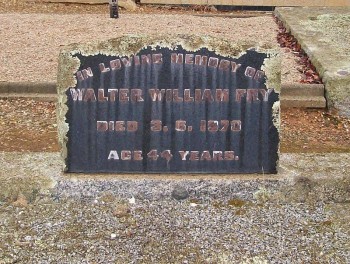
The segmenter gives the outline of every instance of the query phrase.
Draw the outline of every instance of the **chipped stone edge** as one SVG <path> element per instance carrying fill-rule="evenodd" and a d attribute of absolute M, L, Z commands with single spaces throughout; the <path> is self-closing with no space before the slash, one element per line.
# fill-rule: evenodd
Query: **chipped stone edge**
<path fill-rule="evenodd" d="M 281 132 L 280 130 L 281 126 L 280 115 L 280 102 L 281 80 L 281 71 L 282 57 L 277 49 L 273 49 L 271 50 L 263 51 L 268 53 L 269 57 L 265 59 L 263 64 L 262 69 L 265 73 L 265 75 L 269 77 L 266 81 L 266 89 L 273 89 L 279 96 L 279 100 L 274 103 L 272 107 L 272 112 L 273 124 L 277 130 L 279 136 Z M 280 142 L 279 140 L 277 151 L 279 157 L 280 155 Z M 276 168 L 279 168 L 279 159 L 276 162 Z"/>
<path fill-rule="evenodd" d="M 111 56 L 117 56 L 121 57 L 134 55 L 140 52 L 143 48 L 150 47 L 155 50 L 157 46 L 176 50 L 179 45 L 187 51 L 195 52 L 205 47 L 210 51 L 214 52 L 219 55 L 230 58 L 238 58 L 245 54 L 247 50 L 254 49 L 259 52 L 265 52 L 271 57 L 264 60 L 264 70 L 270 74 L 275 70 L 280 71 L 280 66 L 273 62 L 278 55 L 278 51 L 271 46 L 265 46 L 259 47 L 257 43 L 240 41 L 233 43 L 227 40 L 204 35 L 183 34 L 171 35 L 127 35 L 100 42 L 94 42 L 81 44 L 76 43 L 63 47 L 60 52 L 59 57 L 57 80 L 58 106 L 57 109 L 58 141 L 61 148 L 61 158 L 63 171 L 67 171 L 68 167 L 66 162 L 67 154 L 67 147 L 69 126 L 66 122 L 66 114 L 68 110 L 66 90 L 77 85 L 77 81 L 74 75 L 78 70 L 80 66 L 80 60 L 72 56 L 79 54 L 86 56 L 92 56 L 100 54 Z M 280 82 L 274 77 L 267 81 L 267 88 L 275 87 L 277 93 L 280 89 Z M 274 122 L 275 125 L 279 132 L 279 122 Z M 279 115 L 279 112 L 274 111 L 274 115 Z"/>

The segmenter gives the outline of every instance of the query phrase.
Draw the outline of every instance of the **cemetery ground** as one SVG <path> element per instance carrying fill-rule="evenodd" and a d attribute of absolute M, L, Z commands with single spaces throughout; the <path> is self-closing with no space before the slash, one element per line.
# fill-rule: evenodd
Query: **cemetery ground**
<path fill-rule="evenodd" d="M 62 175 L 57 143 L 56 110 L 55 103 L 16 98 L 0 100 L 0 263 L 350 263 L 350 257 L 350 202 L 350 156 L 350 120 L 324 109 L 281 109 L 281 170 L 279 175 L 223 176 L 207 175 L 125 175 L 115 178 L 111 175 Z M 122 13 L 119 21 L 108 20 L 108 7 L 80 5 L 46 4 L 19 1 L 15 4 L 5 1 L 0 1 L 0 53 L 5 62 L 0 65 L 1 81 L 41 82 L 55 80 L 59 46 L 75 42 L 84 42 L 93 39 L 106 39 L 118 33 L 148 33 L 154 31 L 187 33 L 195 27 L 199 33 L 205 33 L 234 40 L 242 35 L 247 42 L 259 39 L 262 44 L 276 45 L 277 27 L 270 14 L 248 15 L 243 19 L 210 16 L 220 13 L 196 11 L 156 9 L 160 16 L 153 15 L 154 9 L 146 7 L 134 13 Z M 283 54 L 282 82 L 297 82 L 304 77 L 298 70 L 299 64 L 292 51 L 285 47 Z"/>

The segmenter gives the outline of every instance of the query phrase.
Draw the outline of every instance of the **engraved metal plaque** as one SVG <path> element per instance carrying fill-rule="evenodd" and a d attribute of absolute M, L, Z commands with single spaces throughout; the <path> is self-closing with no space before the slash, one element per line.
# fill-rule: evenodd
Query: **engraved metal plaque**
<path fill-rule="evenodd" d="M 67 110 L 65 120 L 69 127 L 66 144 L 66 168 L 68 172 L 181 173 L 276 173 L 277 168 L 279 136 L 274 121 L 273 105 L 279 100 L 278 94 L 271 88 L 266 87 L 267 76 L 263 69 L 264 61 L 269 59 L 269 54 L 250 49 L 234 57 L 223 56 L 204 46 L 195 50 L 187 50 L 180 44 L 171 48 L 158 45 L 145 46 L 136 53 L 126 56 L 118 54 L 106 55 L 102 53 L 89 55 L 78 53 L 70 53 L 73 59 L 80 62 L 76 71 L 72 73 L 76 83 L 65 90 Z"/>

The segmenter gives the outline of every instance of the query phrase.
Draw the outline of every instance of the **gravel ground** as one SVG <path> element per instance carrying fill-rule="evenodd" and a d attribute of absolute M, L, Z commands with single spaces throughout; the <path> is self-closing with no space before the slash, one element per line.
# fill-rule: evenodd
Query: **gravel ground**
<path fill-rule="evenodd" d="M 349 174 L 350 158 L 349 154 L 329 155 L 282 155 L 282 172 L 278 176 L 252 177 L 243 176 L 238 180 L 228 176 L 218 179 L 211 175 L 164 178 L 163 174 L 140 180 L 137 175 L 114 178 L 103 175 L 67 175 L 59 173 L 58 153 L 19 154 L 0 153 L 0 161 L 4 169 L 0 171 L 0 182 L 2 186 L 12 188 L 12 196 L 0 199 L 0 263 L 281 263 L 350 263 L 350 217 L 348 213 L 350 208 Z M 49 190 L 41 185 L 45 180 L 36 183 L 29 177 L 38 178 L 43 176 L 55 182 Z M 333 177 L 329 178 L 329 168 L 332 168 Z M 12 181 L 18 184 L 5 185 Z M 30 185 L 26 184 L 29 178 Z"/>
<path fill-rule="evenodd" d="M 276 38 L 277 26 L 273 19 L 272 15 L 242 18 L 197 16 L 188 13 L 172 14 L 124 14 L 118 19 L 109 19 L 106 14 L 56 14 L 38 13 L 34 14 L 12 13 L 2 13 L 0 17 L 1 28 L 0 33 L 0 46 L 2 61 L 0 65 L 0 81 L 17 82 L 25 81 L 36 82 L 51 82 L 56 81 L 58 53 L 61 46 L 78 42 L 89 42 L 99 40 L 104 40 L 126 34 L 187 33 L 205 34 L 234 41 L 238 40 L 250 43 L 257 43 L 262 46 L 272 46 L 278 48 Z M 297 60 L 287 48 L 282 51 L 284 61 L 282 71 L 283 82 L 292 82 L 301 79 L 301 74 L 297 70 Z"/>
<path fill-rule="evenodd" d="M 350 263 L 349 240 L 349 225 L 343 222 L 349 206 L 342 206 L 343 215 L 340 214 L 336 204 L 327 205 L 285 204 L 249 202 L 236 198 L 230 199 L 210 199 L 202 201 L 194 199 L 182 202 L 166 197 L 157 201 L 137 199 L 135 204 L 130 204 L 127 199 L 119 199 L 112 195 L 106 194 L 95 199 L 83 199 L 79 200 L 65 199 L 58 202 L 49 197 L 42 197 L 27 207 L 17 207 L 6 205 L 0 207 L 1 225 L 7 229 L 1 229 L 2 239 L 0 246 L 0 255 L 3 263 Z M 204 188 L 200 184 L 196 184 L 197 188 Z"/>

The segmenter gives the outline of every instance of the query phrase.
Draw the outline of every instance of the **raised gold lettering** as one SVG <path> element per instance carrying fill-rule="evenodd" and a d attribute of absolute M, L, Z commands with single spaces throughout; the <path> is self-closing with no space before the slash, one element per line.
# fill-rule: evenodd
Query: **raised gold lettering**
<path fill-rule="evenodd" d="M 83 75 L 84 79 L 89 79 L 87 78 L 93 77 L 93 73 L 90 67 L 86 68 L 88 69 L 84 69 L 81 71 Z"/>
<path fill-rule="evenodd" d="M 120 59 L 118 59 L 110 61 L 110 66 L 113 72 L 114 71 L 120 69 L 121 69 L 121 64 Z"/>
<path fill-rule="evenodd" d="M 171 55 L 171 63 L 176 64 L 183 64 L 183 54 L 179 54 L 173 53 Z"/>
<path fill-rule="evenodd" d="M 235 160 L 234 153 L 234 151 L 225 151 L 224 154 L 224 160 Z"/>
<path fill-rule="evenodd" d="M 156 132 L 160 132 L 162 129 L 162 121 L 160 120 L 151 120 L 151 131 Z"/>
<path fill-rule="evenodd" d="M 215 94 L 216 92 L 216 101 L 223 102 L 228 102 L 229 100 L 229 90 L 227 89 L 216 89 Z"/>
<path fill-rule="evenodd" d="M 97 121 L 97 131 L 100 132 L 104 132 L 108 130 L 108 125 L 107 121 Z"/>
<path fill-rule="evenodd" d="M 122 150 L 121 153 L 121 160 L 127 161 L 131 160 L 131 151 L 127 150 Z"/>
<path fill-rule="evenodd" d="M 163 60 L 162 59 L 162 54 L 160 53 L 158 54 L 154 54 L 152 55 L 152 59 L 154 64 L 162 64 Z"/>
<path fill-rule="evenodd" d="M 246 89 L 236 89 L 236 102 L 241 102 L 241 98 L 245 96 L 244 95 L 246 94 Z"/>
<path fill-rule="evenodd" d="M 224 60 L 221 60 L 219 65 L 219 69 L 225 71 L 229 71 L 230 69 L 231 64 L 230 61 L 226 60 L 222 59 Z"/>
<path fill-rule="evenodd" d="M 218 126 L 218 121 L 214 120 L 208 120 L 208 131 L 211 132 L 217 132 L 218 130 L 219 124 Z"/>
<path fill-rule="evenodd" d="M 203 93 L 202 100 L 205 101 L 209 102 L 213 102 L 214 100 L 212 93 L 210 89 L 205 89 Z"/>
<path fill-rule="evenodd" d="M 131 67 L 132 66 L 131 59 L 132 58 L 122 58 L 122 61 L 125 67 Z"/>
<path fill-rule="evenodd" d="M 108 68 L 106 68 L 104 63 L 100 63 L 99 66 L 100 71 L 101 73 L 105 73 L 110 71 L 110 68 L 106 67 Z"/>
<path fill-rule="evenodd" d="M 236 62 L 231 62 L 231 66 L 232 68 L 231 72 L 236 73 L 237 71 L 241 66 L 241 64 L 237 64 Z"/>
<path fill-rule="evenodd" d="M 211 161 L 210 160 L 212 159 L 209 151 L 203 151 L 201 155 L 201 160 Z"/>
<path fill-rule="evenodd" d="M 179 151 L 180 157 L 181 155 L 181 160 L 186 161 L 186 157 L 189 153 L 189 151 Z"/>
<path fill-rule="evenodd" d="M 223 160 L 222 153 L 222 151 L 213 151 L 213 161 L 219 161 Z"/>
<path fill-rule="evenodd" d="M 101 102 L 108 101 L 108 97 L 105 97 L 104 94 L 104 89 L 98 89 L 98 101 Z"/>
<path fill-rule="evenodd" d="M 185 64 L 193 64 L 194 60 L 193 59 L 194 55 L 192 54 L 186 54 L 185 57 Z"/>
<path fill-rule="evenodd" d="M 258 99 L 259 92 L 258 89 L 247 89 L 247 94 L 246 101 L 249 102 L 255 101 L 259 101 L 259 97 Z"/>
<path fill-rule="evenodd" d="M 241 131 L 241 121 L 239 120 L 232 120 L 231 123 L 231 131 L 232 131 L 236 132 Z"/>
<path fill-rule="evenodd" d="M 139 161 L 143 160 L 142 151 L 137 150 L 133 152 L 133 158 L 135 161 Z"/>
<path fill-rule="evenodd" d="M 255 68 L 248 66 L 246 69 L 244 74 L 246 74 L 244 75 L 250 78 L 253 78 L 255 74 L 256 70 Z"/>
<path fill-rule="evenodd" d="M 96 98 L 94 90 L 95 89 L 89 88 L 87 89 L 86 90 L 86 91 L 84 95 L 84 100 L 85 102 L 90 101 L 94 102 L 95 100 L 96 102 Z"/>
<path fill-rule="evenodd" d="M 134 102 L 142 102 L 145 100 L 142 97 L 142 90 L 140 89 L 131 89 L 131 101 Z"/>
<path fill-rule="evenodd" d="M 176 120 L 175 125 L 175 130 L 181 132 L 186 131 L 186 121 L 182 120 Z"/>
<path fill-rule="evenodd" d="M 125 131 L 125 121 L 116 121 L 115 124 L 115 131 L 120 132 Z"/>
<path fill-rule="evenodd" d="M 151 99 L 153 102 L 158 101 L 162 101 L 165 93 L 165 89 L 157 90 L 159 89 L 149 89 L 149 93 L 151 97 Z"/>
<path fill-rule="evenodd" d="M 195 65 L 205 66 L 207 65 L 208 57 L 206 56 L 196 55 L 195 58 Z"/>
<path fill-rule="evenodd" d="M 108 160 L 119 160 L 119 156 L 117 151 L 115 150 L 111 150 L 108 157 Z"/>
<path fill-rule="evenodd" d="M 146 65 L 151 65 L 151 55 L 149 54 L 147 55 L 141 55 L 141 61 L 142 65 L 148 64 Z"/>
<path fill-rule="evenodd" d="M 199 151 L 191 151 L 190 154 L 190 158 L 188 158 L 192 161 L 198 161 L 199 159 Z"/>
<path fill-rule="evenodd" d="M 220 124 L 221 122 L 221 127 L 220 131 L 222 132 L 226 132 L 228 129 L 229 124 L 229 120 L 221 120 Z"/>
<path fill-rule="evenodd" d="M 136 121 L 127 121 L 127 131 L 130 132 L 134 132 L 138 130 L 138 122 Z"/>
<path fill-rule="evenodd" d="M 187 102 L 193 102 L 194 100 L 193 96 L 192 98 L 190 93 L 191 92 L 190 89 L 185 89 L 184 92 L 184 101 Z"/>
<path fill-rule="evenodd" d="M 78 89 L 70 88 L 71 98 L 72 96 L 73 101 L 82 101 L 83 97 L 83 91 L 84 93 L 85 89 Z"/>
<path fill-rule="evenodd" d="M 183 102 L 183 98 L 181 97 L 179 97 L 179 91 L 178 89 L 174 89 L 173 92 L 173 101 L 176 102 Z"/>
<path fill-rule="evenodd" d="M 208 66 L 213 68 L 217 68 L 219 63 L 219 59 L 215 57 L 210 57 L 209 59 Z"/>
<path fill-rule="evenodd" d="M 129 100 L 129 90 L 127 89 L 120 89 L 119 92 L 119 101 L 124 102 L 130 101 Z"/>
<path fill-rule="evenodd" d="M 108 89 L 109 96 L 110 102 L 114 102 L 116 101 L 116 97 L 118 93 L 118 89 Z"/>

